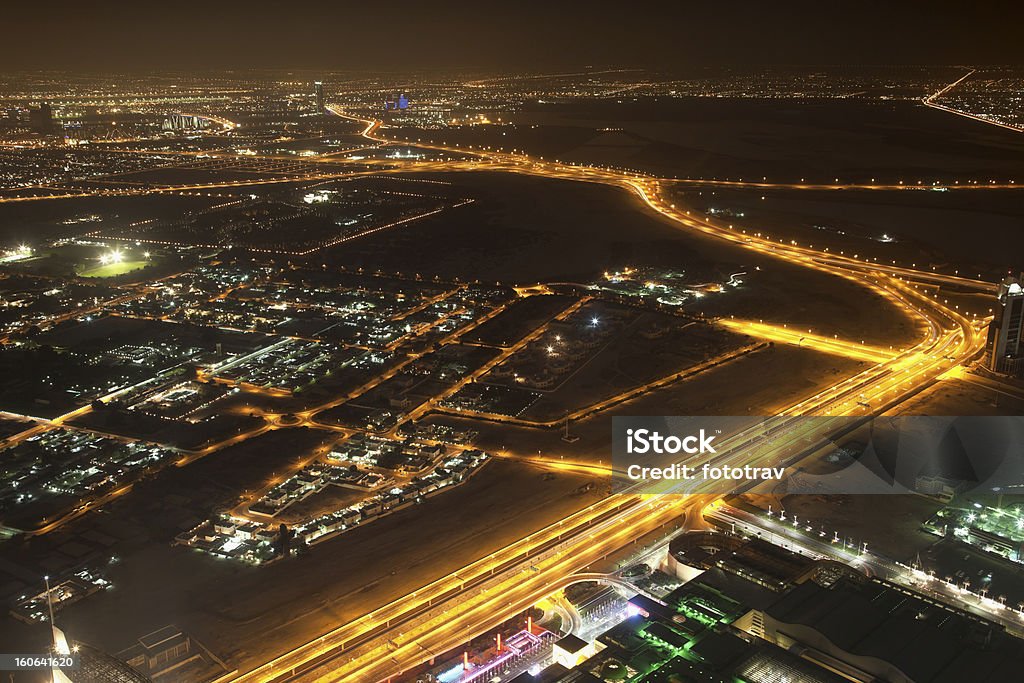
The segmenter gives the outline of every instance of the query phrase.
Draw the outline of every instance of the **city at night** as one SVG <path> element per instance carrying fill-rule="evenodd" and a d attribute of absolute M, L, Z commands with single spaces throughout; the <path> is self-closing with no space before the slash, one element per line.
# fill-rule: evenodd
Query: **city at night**
<path fill-rule="evenodd" d="M 0 683 L 1001 683 L 1024 680 L 1024 7 L 1012 3 L 834 2 L 467 3 L 223 2 L 213 6 L 54 2 L 3 8 L 0 66 Z"/>

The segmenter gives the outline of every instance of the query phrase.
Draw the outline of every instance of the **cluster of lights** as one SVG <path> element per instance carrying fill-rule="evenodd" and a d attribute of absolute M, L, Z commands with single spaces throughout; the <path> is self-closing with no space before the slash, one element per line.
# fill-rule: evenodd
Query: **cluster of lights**
<path fill-rule="evenodd" d="M 119 249 L 115 248 L 100 255 L 99 260 L 101 264 L 105 265 L 121 263 L 125 260 L 125 254 Z M 149 259 L 151 255 L 149 251 L 145 251 L 142 255 L 145 259 Z"/>
<path fill-rule="evenodd" d="M 109 252 L 102 254 L 99 259 L 101 264 L 105 265 L 113 263 L 121 263 L 124 258 L 123 252 L 117 249 L 114 249 Z"/>
<path fill-rule="evenodd" d="M 18 246 L 6 249 L 0 252 L 0 256 L 4 261 L 9 260 L 11 261 L 25 259 L 31 257 L 33 254 L 33 250 L 30 246 L 23 244 L 18 245 Z"/>

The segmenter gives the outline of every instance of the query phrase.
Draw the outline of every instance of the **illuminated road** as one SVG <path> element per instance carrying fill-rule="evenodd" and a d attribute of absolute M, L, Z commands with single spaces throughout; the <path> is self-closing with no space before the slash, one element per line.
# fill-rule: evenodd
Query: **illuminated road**
<path fill-rule="evenodd" d="M 232 680 L 249 681 L 372 681 L 389 677 L 464 641 L 485 623 L 490 624 L 516 614 L 521 605 L 597 559 L 629 545 L 643 530 L 673 522 L 690 506 L 706 500 L 695 487 L 685 496 L 671 495 L 652 499 L 654 504 L 632 495 L 612 496 L 563 521 L 557 551 L 551 551 L 551 527 L 482 559 L 469 571 L 459 570 L 391 604 L 292 651 L 265 666 Z M 922 344 L 793 406 L 776 420 L 770 440 L 765 438 L 765 426 L 749 429 L 725 441 L 721 455 L 708 460 L 712 465 L 770 464 L 793 457 L 828 436 L 829 420 L 794 422 L 792 417 L 805 414 L 871 414 L 901 400 L 978 350 L 980 336 L 967 320 L 949 312 L 935 315 L 935 326 Z M 932 306 L 932 300 L 909 287 L 891 293 L 897 300 Z M 472 590 L 465 585 L 468 577 L 480 581 L 484 572 L 499 590 Z M 593 535 L 589 528 L 598 521 L 606 533 Z M 848 424 L 848 420 L 837 418 L 835 427 Z M 437 586 L 450 588 L 448 596 Z M 550 551 L 554 555 L 536 559 Z M 619 502 L 620 509 L 608 508 Z"/>
<path fill-rule="evenodd" d="M 610 497 L 430 583 L 410 594 L 381 607 L 245 674 L 229 679 L 239 681 L 272 681 L 294 679 L 292 671 L 309 671 L 358 647 L 367 645 L 382 637 L 386 641 L 393 628 L 403 628 L 414 619 L 436 617 L 439 606 L 447 604 L 451 600 L 461 600 L 472 590 L 485 586 L 497 576 L 500 580 L 508 571 L 518 574 L 523 567 L 546 556 L 552 556 L 566 549 L 569 540 L 584 535 L 593 527 L 624 515 L 636 515 L 639 505 L 651 503 L 636 496 Z"/>
<path fill-rule="evenodd" d="M 1015 132 L 1024 132 L 1024 129 L 1019 126 L 1008 124 L 980 115 L 975 114 L 962 110 L 940 104 L 936 100 L 951 91 L 965 81 L 971 76 L 976 73 L 976 69 L 972 69 L 960 78 L 930 95 L 923 98 L 922 103 L 929 107 L 986 124 L 992 125 Z"/>
<path fill-rule="evenodd" d="M 702 496 L 668 496 L 655 499 L 656 506 L 636 503 L 608 513 L 610 501 L 633 501 L 634 495 L 613 496 L 565 520 L 566 536 L 553 556 L 538 560 L 530 553 L 543 551 L 546 529 L 481 559 L 475 566 L 487 568 L 488 576 L 498 575 L 501 590 L 472 592 L 465 586 L 465 570 L 458 571 L 284 655 L 265 666 L 235 679 L 241 681 L 374 681 L 392 676 L 475 635 L 484 623 L 512 616 L 526 600 L 553 588 L 569 574 L 631 543 L 642 530 L 676 517 Z M 794 421 L 800 415 L 870 416 L 902 401 L 980 352 L 983 342 L 979 323 L 951 310 L 907 281 L 950 280 L 949 276 L 885 266 L 741 233 L 692 217 L 660 197 L 660 181 L 518 158 L 500 160 L 506 170 L 617 185 L 631 189 L 650 207 L 689 229 L 694 229 L 794 263 L 849 279 L 876 293 L 921 322 L 925 335 L 917 345 L 885 357 L 872 367 L 789 407 L 767 427 L 760 425 L 727 439 L 720 454 L 707 459 L 712 465 L 764 465 L 788 462 L 828 436 L 831 420 Z M 586 528 L 597 520 L 607 532 L 593 537 Z M 987 289 L 991 285 L 954 277 L 959 284 Z M 436 586 L 459 586 L 446 599 Z M 837 419 L 831 428 L 849 424 L 847 419 Z M 700 493 L 700 486 L 687 488 L 686 493 Z M 368 124 L 364 134 L 369 137 L 374 129 Z"/>
<path fill-rule="evenodd" d="M 577 541 L 558 546 L 503 574 L 501 578 L 474 592 L 457 620 L 452 620 L 443 612 L 417 619 L 416 623 L 380 644 L 371 644 L 347 654 L 345 661 L 299 679 L 305 681 L 344 681 L 353 683 L 384 680 L 401 672 L 408 666 L 404 662 L 428 659 L 435 654 L 441 654 L 466 638 L 501 623 L 507 617 L 520 612 L 547 595 L 579 580 L 574 575 L 619 549 L 631 545 L 637 537 L 678 523 L 683 508 L 693 503 L 677 496 L 650 499 L 623 515 L 595 525 L 577 535 Z"/>
<path fill-rule="evenodd" d="M 609 531 L 596 535 L 572 520 L 593 518 L 606 512 L 610 501 L 629 501 L 636 496 L 612 496 L 569 519 L 573 536 L 561 544 L 557 556 L 540 564 L 531 554 L 502 570 L 505 580 L 497 584 L 498 590 L 473 593 L 463 589 L 445 601 L 445 609 L 419 616 L 414 599 L 391 604 L 408 605 L 411 611 L 396 629 L 386 620 L 382 634 L 379 620 L 371 629 L 356 631 L 361 650 L 346 644 L 327 643 L 322 639 L 286 655 L 288 664 L 304 670 L 304 666 L 292 662 L 330 660 L 328 671 L 312 676 L 279 675 L 281 670 L 265 670 L 237 679 L 248 681 L 367 681 L 380 680 L 396 674 L 475 635 L 481 622 L 495 623 L 515 614 L 521 607 L 520 597 L 524 600 L 548 591 L 562 579 L 604 556 L 627 546 L 647 530 L 678 518 L 686 508 L 704 500 L 702 496 L 659 495 L 640 508 L 628 506 L 601 523 Z M 768 464 L 801 452 L 826 435 L 819 432 L 829 421 L 787 422 L 787 414 L 769 440 L 765 438 L 762 426 L 741 433 L 723 443 L 722 455 L 709 459 L 713 465 Z M 890 368 L 864 374 L 861 382 L 824 392 L 794 408 L 790 414 L 831 412 L 849 401 L 852 393 L 863 396 L 866 385 L 881 393 L 900 390 L 903 379 Z M 491 575 L 507 560 L 506 548 L 480 561 L 492 564 Z M 428 648 L 417 647 L 416 633 L 430 639 Z M 449 576 L 449 583 L 464 576 L 461 570 Z M 914 369 L 919 374 L 928 371 L 923 367 Z M 700 493 L 700 489 L 689 489 L 688 494 Z M 433 597 L 429 606 L 439 605 Z M 524 562 L 531 562 L 524 572 Z"/>
<path fill-rule="evenodd" d="M 641 534 L 676 522 L 694 505 L 715 493 L 698 487 L 670 487 L 672 495 L 649 498 L 634 494 L 613 495 L 575 514 L 287 652 L 247 673 L 225 677 L 224 681 L 373 681 L 387 678 L 461 642 L 489 624 L 498 623 L 596 561 L 630 545 Z M 479 161 L 411 163 L 398 168 L 402 171 L 487 169 L 609 185 L 628 190 L 649 208 L 676 223 L 680 229 L 721 239 L 758 253 L 849 280 L 874 293 L 916 321 L 923 337 L 910 348 L 888 351 L 815 337 L 812 342 L 840 353 L 858 353 L 875 365 L 792 405 L 765 425 L 745 430 L 724 440 L 720 452 L 704 461 L 715 466 L 772 465 L 791 462 L 849 420 L 797 421 L 801 415 L 868 416 L 883 412 L 973 358 L 984 346 L 983 321 L 971 320 L 918 288 L 921 283 L 947 284 L 976 291 L 993 291 L 990 283 L 862 260 L 738 231 L 676 207 L 665 193 L 675 182 L 612 171 L 540 160 L 523 155 L 485 152 Z M 302 424 L 311 424 L 312 415 L 349 399 L 394 375 L 396 368 L 357 391 L 315 409 L 295 414 Z M 247 181 L 139 190 L 139 194 L 255 184 Z M 380 122 L 366 121 L 361 135 L 372 142 L 390 142 L 379 136 Z M 758 332 L 792 343 L 792 337 L 776 329 L 758 328 Z M 426 148 L 466 154 L 468 150 L 420 144 Z M 312 178 L 334 178 L 339 174 L 318 174 Z M 290 182 L 295 179 L 279 178 L 265 182 Z M 352 118 L 332 107 L 337 115 Z"/>
<path fill-rule="evenodd" d="M 928 183 L 924 181 L 915 181 L 892 183 L 853 183 L 837 181 L 828 183 L 748 181 L 716 179 L 692 179 L 686 178 L 667 181 L 678 185 L 683 185 L 772 190 L 800 190 L 823 191 L 857 190 L 880 191 L 920 191 L 924 190 L 939 191 L 980 189 L 987 190 L 1015 190 L 1024 189 L 1024 184 L 1013 181 L 997 181 L 981 182 L 974 180 L 961 182 L 957 180 L 950 182 L 933 181 Z M 939 105 L 931 105 L 937 108 L 960 113 Z"/>
<path fill-rule="evenodd" d="M 813 334 L 810 330 L 805 332 L 797 329 L 755 321 L 722 318 L 715 321 L 719 325 L 735 332 L 775 342 L 813 349 L 824 353 L 876 363 L 884 362 L 892 358 L 895 354 L 892 349 L 887 350 L 877 347 Z"/>

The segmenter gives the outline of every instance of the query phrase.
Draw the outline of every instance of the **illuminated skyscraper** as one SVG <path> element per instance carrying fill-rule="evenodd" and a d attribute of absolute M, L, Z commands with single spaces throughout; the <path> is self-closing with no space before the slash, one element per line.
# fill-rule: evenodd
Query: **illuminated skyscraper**
<path fill-rule="evenodd" d="M 1024 368 L 1022 360 L 1024 339 L 1024 289 L 1022 285 L 1024 274 L 1018 277 L 1009 276 L 1000 283 L 998 298 L 999 304 L 989 332 L 989 341 L 991 350 L 990 367 L 993 371 L 1011 374 L 1019 374 Z"/>
<path fill-rule="evenodd" d="M 316 110 L 318 114 L 325 114 L 325 106 L 323 85 L 322 81 L 316 81 L 314 85 L 315 101 Z"/>
<path fill-rule="evenodd" d="M 408 96 L 404 93 L 397 93 L 385 100 L 384 105 L 384 110 L 387 111 L 406 110 L 409 106 L 409 101 Z"/>

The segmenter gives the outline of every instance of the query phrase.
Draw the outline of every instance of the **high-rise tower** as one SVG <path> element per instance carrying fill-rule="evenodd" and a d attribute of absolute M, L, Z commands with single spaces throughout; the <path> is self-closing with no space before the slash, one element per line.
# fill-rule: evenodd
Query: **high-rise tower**
<path fill-rule="evenodd" d="M 315 103 L 317 114 L 325 114 L 325 105 L 323 85 L 323 81 L 316 81 L 314 84 Z"/>
<path fill-rule="evenodd" d="M 992 371 L 1010 374 L 1019 374 L 1024 368 L 1024 284 L 1024 273 L 1017 277 L 1009 276 L 1000 283 L 998 297 L 998 305 L 989 333 L 989 339 L 991 354 L 989 366 Z"/>

